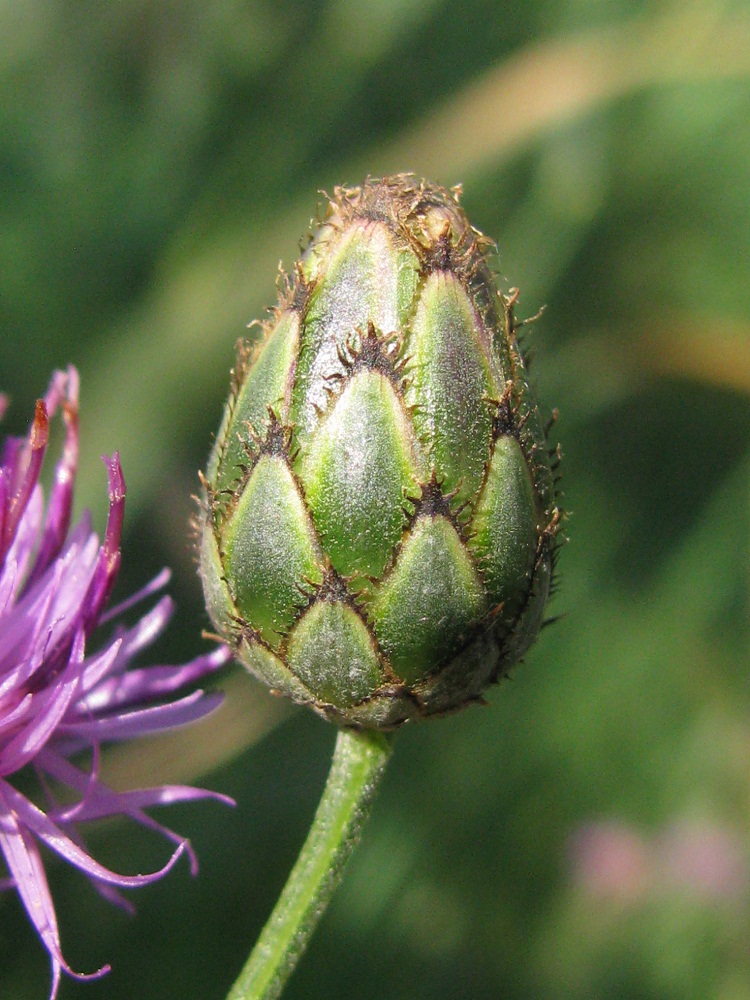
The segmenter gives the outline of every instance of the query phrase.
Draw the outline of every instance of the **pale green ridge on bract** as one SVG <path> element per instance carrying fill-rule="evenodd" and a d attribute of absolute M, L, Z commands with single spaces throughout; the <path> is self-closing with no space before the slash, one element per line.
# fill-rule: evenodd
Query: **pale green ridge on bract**
<path fill-rule="evenodd" d="M 418 261 L 411 249 L 401 249 L 397 255 L 397 277 L 396 296 L 397 325 L 394 329 L 398 331 L 406 330 L 412 319 L 416 301 L 416 295 L 420 279 L 420 270 Z"/>
<path fill-rule="evenodd" d="M 378 577 L 382 572 L 406 524 L 404 494 L 418 494 L 416 472 L 418 467 L 407 417 L 389 380 L 378 372 L 365 370 L 356 374 L 321 424 L 299 466 L 299 475 L 321 543 L 335 569 L 343 575 L 361 574 Z"/>
<path fill-rule="evenodd" d="M 260 346 L 258 353 L 248 370 L 231 410 L 231 431 L 226 441 L 227 427 L 223 425 L 217 438 L 219 445 L 211 456 L 216 468 L 209 464 L 208 475 L 218 491 L 235 483 L 243 467 L 249 463 L 249 455 L 244 443 L 250 441 L 250 429 L 260 439 L 270 420 L 269 407 L 275 410 L 280 420 L 284 421 L 288 393 L 291 387 L 291 377 L 299 340 L 299 317 L 295 312 L 285 311 Z M 225 416 L 225 425 L 229 420 L 229 412 Z"/>
<path fill-rule="evenodd" d="M 326 267 L 320 265 L 305 315 L 304 335 L 301 340 L 290 421 L 296 426 L 297 442 L 303 446 L 319 419 L 319 413 L 326 409 L 333 378 L 345 375 L 346 368 L 341 356 L 349 355 L 349 344 L 372 323 L 378 332 L 386 335 L 399 329 L 400 321 L 398 304 L 415 282 L 416 258 L 412 270 L 406 265 L 404 255 L 399 253 L 385 224 L 371 223 L 359 228 L 353 228 L 331 243 Z"/>
<path fill-rule="evenodd" d="M 340 708 L 348 707 L 372 694 L 384 681 L 376 647 L 365 625 L 353 609 L 342 602 L 322 600 L 312 606 L 302 617 L 290 635 L 287 651 L 287 658 L 290 668 L 313 692 L 317 700 L 329 703 Z"/>
<path fill-rule="evenodd" d="M 200 571 L 204 584 L 204 596 L 209 617 L 220 628 L 222 636 L 226 639 L 231 638 L 231 623 L 237 618 L 237 610 L 234 604 L 226 581 L 216 534 L 212 529 L 202 532 L 199 554 Z"/>
<path fill-rule="evenodd" d="M 453 275 L 439 270 L 429 276 L 422 291 L 406 350 L 409 359 L 407 372 L 409 383 L 406 402 L 414 407 L 413 421 L 420 441 L 430 443 L 432 464 L 445 493 L 458 489 L 457 501 L 471 499 L 480 487 L 490 452 L 492 417 L 490 399 L 498 399 L 504 387 L 495 386 L 488 359 L 482 347 L 477 325 L 478 318 L 465 290 Z"/>
<path fill-rule="evenodd" d="M 260 632 L 266 642 L 275 649 L 293 621 L 304 598 L 299 589 L 321 581 L 321 556 L 310 520 L 294 479 L 284 460 L 278 456 L 261 455 L 237 503 L 222 531 L 221 548 L 236 607 L 249 625 Z"/>
<path fill-rule="evenodd" d="M 402 548 L 394 568 L 376 594 L 368 614 L 377 638 L 396 674 L 409 684 L 438 667 L 467 641 L 468 634 L 480 619 L 486 605 L 484 590 L 472 562 L 455 529 L 445 517 L 437 516 L 419 518 Z"/>
<path fill-rule="evenodd" d="M 263 681 L 272 688 L 301 703 L 309 703 L 313 698 L 313 694 L 291 670 L 270 650 L 258 642 L 251 640 L 242 640 L 238 651 L 243 664 L 259 679 Z"/>
<path fill-rule="evenodd" d="M 524 594 L 528 591 L 537 545 L 537 528 L 533 487 L 528 467 L 517 439 L 509 434 L 496 440 L 486 482 L 474 514 L 469 547 L 482 574 L 491 604 L 506 603 L 506 614 L 515 611 Z"/>

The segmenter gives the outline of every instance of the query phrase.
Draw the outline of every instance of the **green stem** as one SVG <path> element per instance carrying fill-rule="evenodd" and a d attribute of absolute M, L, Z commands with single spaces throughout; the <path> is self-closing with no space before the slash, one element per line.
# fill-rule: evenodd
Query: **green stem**
<path fill-rule="evenodd" d="M 391 752 L 390 744 L 381 733 L 340 729 L 338 735 L 329 776 L 309 833 L 295 865 L 273 911 L 243 969 L 228 995 L 226 1000 L 273 1000 L 280 995 L 342 876 L 345 865 L 358 840 L 370 810 L 374 794 Z"/>

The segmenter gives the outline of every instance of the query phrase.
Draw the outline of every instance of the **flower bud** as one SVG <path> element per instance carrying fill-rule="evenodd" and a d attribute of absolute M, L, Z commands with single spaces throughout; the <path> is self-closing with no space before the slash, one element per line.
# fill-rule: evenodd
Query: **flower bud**
<path fill-rule="evenodd" d="M 522 656 L 539 632 L 549 589 L 559 514 L 546 436 L 515 336 L 512 298 L 498 293 L 488 263 L 489 241 L 470 226 L 455 193 L 401 175 L 367 182 L 361 188 L 337 189 L 268 322 L 259 346 L 240 345 L 231 394 L 206 472 L 200 564 L 208 610 L 215 627 L 249 670 L 272 687 L 341 724 L 385 728 L 472 702 Z"/>

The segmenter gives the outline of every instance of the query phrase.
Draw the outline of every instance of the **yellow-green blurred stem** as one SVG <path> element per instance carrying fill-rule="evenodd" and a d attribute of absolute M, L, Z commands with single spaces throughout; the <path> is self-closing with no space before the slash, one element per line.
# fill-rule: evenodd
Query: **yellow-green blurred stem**
<path fill-rule="evenodd" d="M 345 865 L 358 840 L 369 813 L 373 798 L 391 751 L 390 742 L 379 732 L 341 729 L 338 734 L 329 776 L 308 836 L 285 887 L 244 968 L 228 995 L 227 1000 L 271 1000 L 280 996 L 287 979 L 293 970 L 342 876 Z"/>

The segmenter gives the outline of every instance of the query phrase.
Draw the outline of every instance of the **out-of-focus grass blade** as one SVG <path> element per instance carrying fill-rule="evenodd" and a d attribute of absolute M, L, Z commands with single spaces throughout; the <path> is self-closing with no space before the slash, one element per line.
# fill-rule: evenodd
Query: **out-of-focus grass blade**
<path fill-rule="evenodd" d="M 699 326 L 693 317 L 664 314 L 645 330 L 608 330 L 590 331 L 559 350 L 549 344 L 545 361 L 545 392 L 563 412 L 568 433 L 578 423 L 592 419 L 604 408 L 636 391 L 642 386 L 644 377 L 661 377 L 676 378 L 750 395 L 750 329 L 719 317 Z M 598 377 L 586 380 L 577 377 L 580 371 L 595 371 Z"/>
<path fill-rule="evenodd" d="M 570 38 L 555 38 L 529 46 L 478 79 L 425 118 L 374 161 L 377 170 L 403 169 L 405 165 L 418 164 L 419 171 L 438 178 L 466 177 L 516 153 L 548 129 L 588 113 L 597 106 L 637 90 L 669 83 L 747 77 L 750 72 L 750 19 L 746 16 L 723 16 L 720 7 L 698 3 L 679 6 L 657 18 L 643 18 L 605 29 L 598 29 Z"/>

